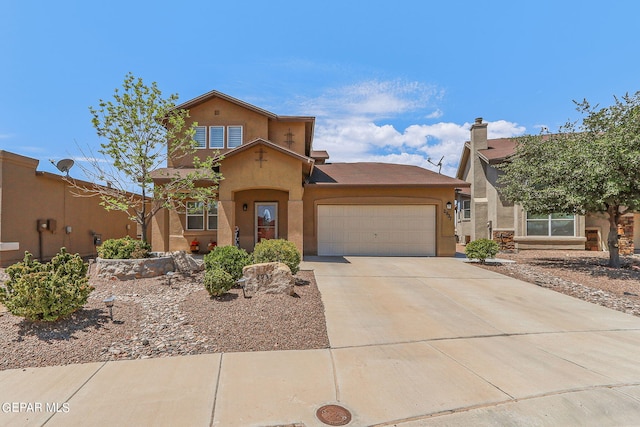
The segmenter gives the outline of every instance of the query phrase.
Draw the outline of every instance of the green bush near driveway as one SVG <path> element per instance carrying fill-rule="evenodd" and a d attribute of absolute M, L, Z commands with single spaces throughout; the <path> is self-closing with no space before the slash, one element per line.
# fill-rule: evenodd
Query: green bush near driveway
<path fill-rule="evenodd" d="M 465 249 L 465 253 L 468 259 L 477 259 L 484 264 L 487 259 L 495 257 L 499 251 L 499 246 L 495 241 L 488 239 L 485 238 L 472 241 L 466 245 Z"/>
<path fill-rule="evenodd" d="M 301 255 L 294 243 L 284 239 L 270 239 L 268 240 L 263 240 L 256 245 L 254 249 L 253 256 L 255 263 L 280 262 L 286 264 L 290 269 L 292 274 L 295 275 L 299 270 L 299 265 L 301 261 Z"/>

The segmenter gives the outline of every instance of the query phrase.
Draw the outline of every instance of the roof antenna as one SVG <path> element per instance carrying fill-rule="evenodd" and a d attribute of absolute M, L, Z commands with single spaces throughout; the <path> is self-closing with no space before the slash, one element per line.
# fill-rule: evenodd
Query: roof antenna
<path fill-rule="evenodd" d="M 67 178 L 69 175 L 69 170 L 73 167 L 74 163 L 75 162 L 71 159 L 63 159 L 59 161 L 56 163 L 54 160 L 50 159 L 50 162 L 55 165 L 60 172 L 66 173 Z"/>
<path fill-rule="evenodd" d="M 444 158 L 444 156 L 442 156 L 442 157 L 438 163 L 435 163 L 431 161 L 431 158 L 428 158 L 427 161 L 433 165 L 438 167 L 438 174 L 441 174 L 442 162 Z"/>

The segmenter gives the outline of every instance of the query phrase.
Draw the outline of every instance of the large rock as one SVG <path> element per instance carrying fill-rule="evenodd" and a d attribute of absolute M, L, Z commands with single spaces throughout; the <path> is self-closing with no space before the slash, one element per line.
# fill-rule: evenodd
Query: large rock
<path fill-rule="evenodd" d="M 243 267 L 243 275 L 245 296 L 251 296 L 257 294 L 281 294 L 294 295 L 294 285 L 295 281 L 288 266 L 282 263 L 274 262 L 269 263 L 264 263 L 251 265 Z"/>
<path fill-rule="evenodd" d="M 184 251 L 175 251 L 168 254 L 172 257 L 177 271 L 184 274 L 190 274 L 197 271 L 204 269 L 204 264 L 198 263 L 194 258 L 194 257 L 188 254 Z"/>
<path fill-rule="evenodd" d="M 156 277 L 175 270 L 174 262 L 172 256 L 159 257 L 140 259 L 106 259 L 98 258 L 96 260 L 98 276 L 102 278 L 116 278 L 120 280 L 125 280 Z"/>

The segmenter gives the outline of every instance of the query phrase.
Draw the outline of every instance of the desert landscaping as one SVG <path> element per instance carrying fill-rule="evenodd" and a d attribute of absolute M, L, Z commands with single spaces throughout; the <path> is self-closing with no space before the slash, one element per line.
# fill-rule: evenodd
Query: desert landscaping
<path fill-rule="evenodd" d="M 94 266 L 89 272 L 91 285 L 95 287 L 85 307 L 68 317 L 53 323 L 28 321 L 10 314 L 2 307 L 0 314 L 0 370 L 100 361 L 151 358 L 204 353 L 329 348 L 322 300 L 312 271 L 302 270 L 295 275 L 294 295 L 259 295 L 245 299 L 241 288 L 235 287 L 221 297 L 211 297 L 202 285 L 202 272 L 133 280 L 118 280 L 98 278 Z M 514 261 L 510 263 L 475 265 L 587 301 L 640 317 L 640 258 L 633 256 L 623 258 L 623 269 L 607 268 L 607 253 L 580 251 L 522 251 L 518 253 L 499 253 L 498 259 Z M 115 296 L 112 320 L 103 300 Z"/>

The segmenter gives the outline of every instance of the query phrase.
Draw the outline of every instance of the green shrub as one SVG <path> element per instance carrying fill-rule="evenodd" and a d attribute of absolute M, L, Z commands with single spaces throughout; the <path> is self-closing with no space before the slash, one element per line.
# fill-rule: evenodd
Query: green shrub
<path fill-rule="evenodd" d="M 237 280 L 241 278 L 243 274 L 243 267 L 250 264 L 252 260 L 251 256 L 243 249 L 238 248 L 234 246 L 217 246 L 212 251 L 205 255 L 204 260 L 205 268 L 209 270 L 216 267 L 220 268 L 226 272 L 235 280 Z"/>
<path fill-rule="evenodd" d="M 204 286 L 211 296 L 220 296 L 229 291 L 234 285 L 235 281 L 231 275 L 220 267 L 214 266 L 205 270 L 204 279 Z"/>
<path fill-rule="evenodd" d="M 140 240 L 134 240 L 129 236 L 118 239 L 107 239 L 98 249 L 98 256 L 104 259 L 130 259 L 149 258 L 151 248 L 149 244 Z"/>
<path fill-rule="evenodd" d="M 55 321 L 72 313 L 83 307 L 86 303 L 89 295 L 94 288 L 88 284 L 87 271 L 87 266 L 78 255 L 70 255 L 64 247 L 49 263 L 41 263 L 33 259 L 29 252 L 25 252 L 24 260 L 11 266 L 6 269 L 9 278 L 4 287 L 0 287 L 0 300 L 12 314 L 34 321 Z"/>
<path fill-rule="evenodd" d="M 481 263 L 485 263 L 485 260 L 489 258 L 494 258 L 499 251 L 499 246 L 495 241 L 488 239 L 484 238 L 472 241 L 466 245 L 465 252 L 467 258 L 472 259 L 478 259 Z"/>
<path fill-rule="evenodd" d="M 253 254 L 254 260 L 255 263 L 278 262 L 286 264 L 294 275 L 299 271 L 299 266 L 301 259 L 300 253 L 292 242 L 282 239 L 270 239 L 268 240 L 263 240 L 255 246 Z"/>

